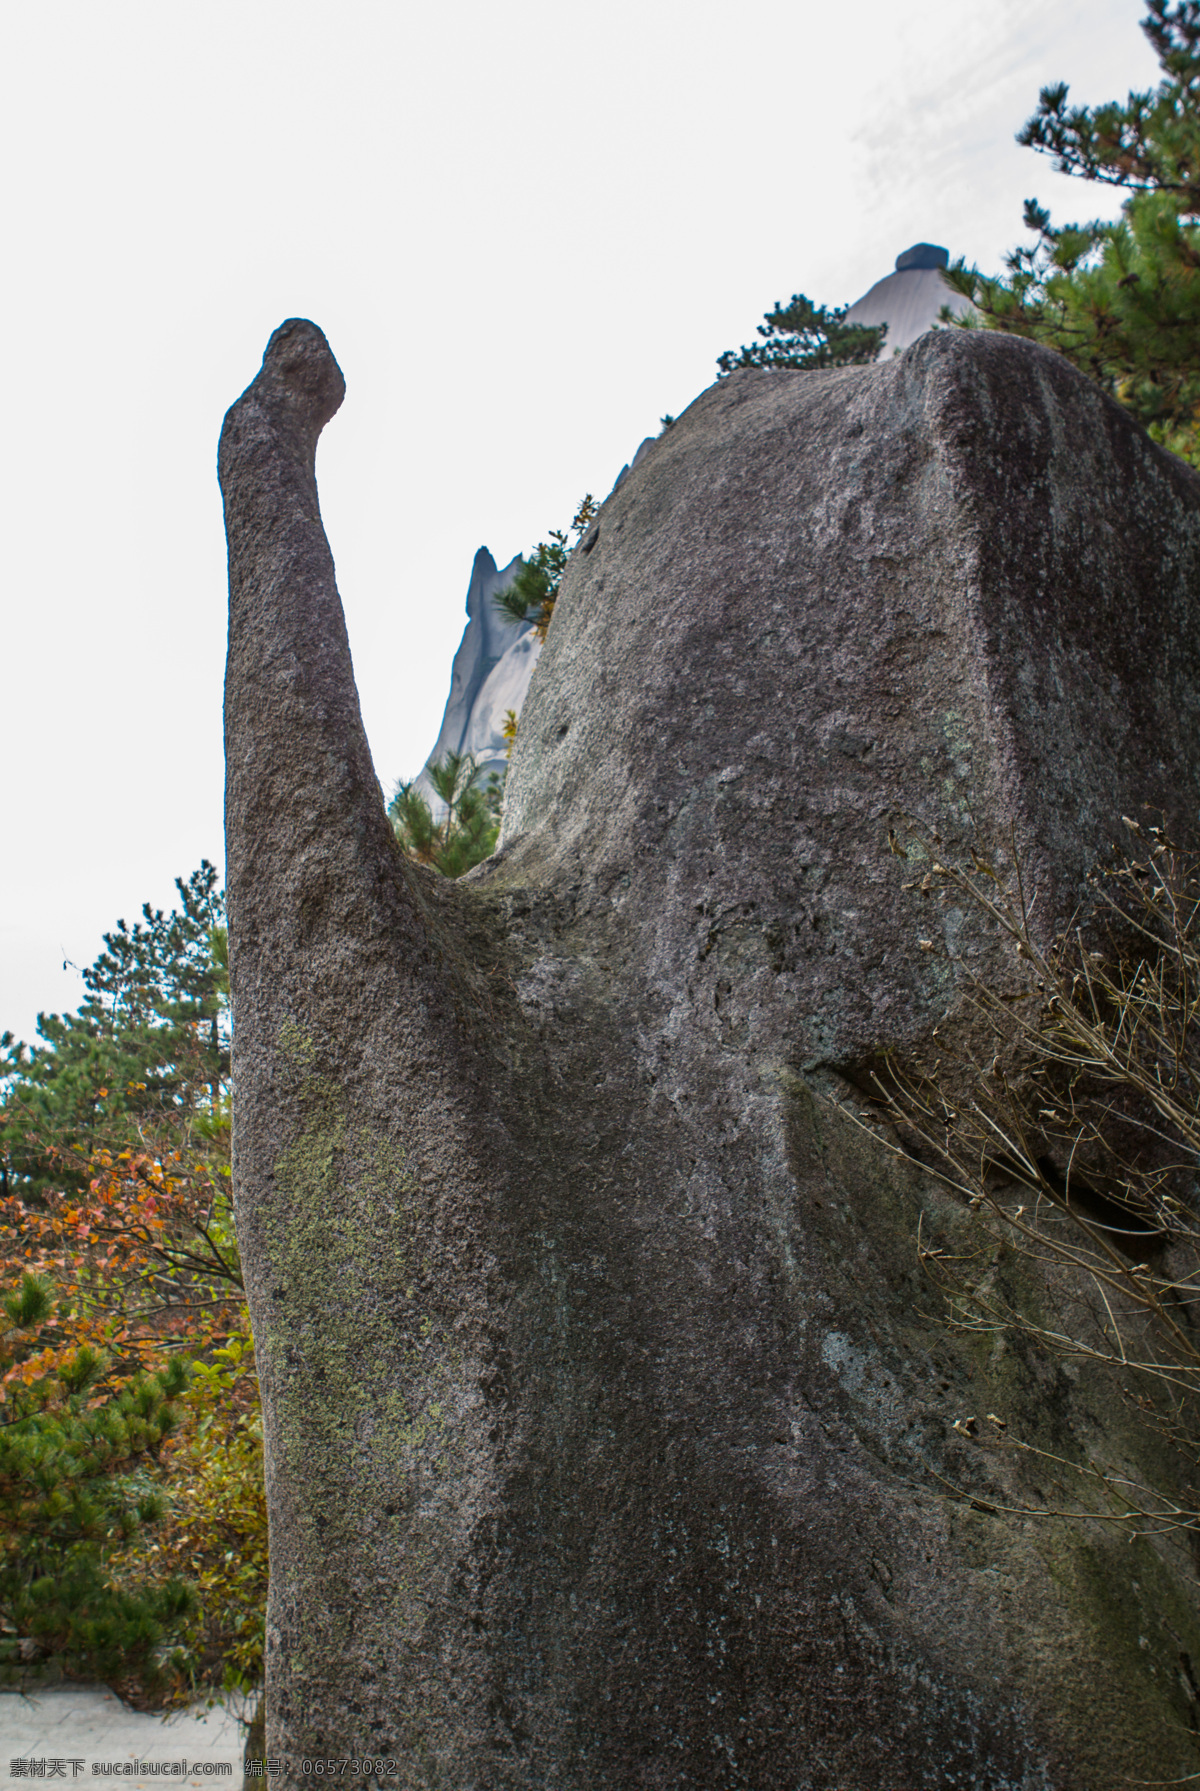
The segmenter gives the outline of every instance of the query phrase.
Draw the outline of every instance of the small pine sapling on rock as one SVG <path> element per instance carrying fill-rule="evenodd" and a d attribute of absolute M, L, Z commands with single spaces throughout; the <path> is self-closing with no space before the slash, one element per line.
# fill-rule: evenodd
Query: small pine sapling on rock
<path fill-rule="evenodd" d="M 440 821 L 434 818 L 430 804 L 413 781 L 400 782 L 388 810 L 397 839 L 407 855 L 449 877 L 458 877 L 492 854 L 498 836 L 501 782 L 494 773 L 483 787 L 479 784 L 480 768 L 471 754 L 452 752 L 427 768 L 428 777 L 446 810 Z"/>
<path fill-rule="evenodd" d="M 569 554 L 592 524 L 599 508 L 589 492 L 581 501 L 570 526 L 576 542 L 571 542 L 566 531 L 550 530 L 550 541 L 538 543 L 528 558 L 523 557 L 520 568 L 511 584 L 495 596 L 496 606 L 506 618 L 518 622 L 532 621 L 534 633 L 540 641 L 545 639 Z"/>

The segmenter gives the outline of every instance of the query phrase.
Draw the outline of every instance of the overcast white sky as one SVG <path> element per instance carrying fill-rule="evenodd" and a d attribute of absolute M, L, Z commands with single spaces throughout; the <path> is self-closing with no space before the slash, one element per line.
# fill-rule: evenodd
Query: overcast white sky
<path fill-rule="evenodd" d="M 117 917 L 172 900 L 172 879 L 223 853 L 221 723 L 226 571 L 214 452 L 223 412 L 256 373 L 269 332 L 289 315 L 321 324 L 347 377 L 348 397 L 319 448 L 318 474 L 376 767 L 386 791 L 419 770 L 437 734 L 474 551 L 486 543 L 501 564 L 567 521 L 585 490 L 603 496 L 639 441 L 711 383 L 716 355 L 749 339 L 764 309 L 798 291 L 831 304 L 857 299 L 914 240 L 936 241 L 992 270 L 1020 234 L 1022 199 L 1035 193 L 1062 218 L 1116 211 L 1112 196 L 1067 181 L 1012 140 L 1046 82 L 1067 78 L 1077 100 L 1108 100 L 1158 78 L 1136 0 L 762 0 L 751 9 L 726 0 L 491 1 L 209 0 L 202 7 L 147 0 L 8 0 L 2 45 L 6 341 L 3 877 L 0 881 L 0 1025 L 32 1039 L 38 1011 L 74 1008 L 83 988 L 62 960 L 88 965 Z"/>

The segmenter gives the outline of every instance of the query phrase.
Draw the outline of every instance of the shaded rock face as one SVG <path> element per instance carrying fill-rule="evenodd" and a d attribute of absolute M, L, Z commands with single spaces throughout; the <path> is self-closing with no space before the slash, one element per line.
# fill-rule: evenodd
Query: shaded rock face
<path fill-rule="evenodd" d="M 623 935 L 636 925 L 645 962 L 676 994 L 714 976 L 709 961 L 730 933 L 743 944 L 726 1024 L 796 1061 L 842 1064 L 919 1028 L 949 988 L 946 954 L 930 962 L 913 950 L 916 919 L 878 845 L 888 822 L 915 811 L 959 841 L 1017 823 L 1030 867 L 1070 911 L 1128 804 L 1149 801 L 1191 821 L 1200 767 L 1200 533 L 1196 481 L 1057 359 L 986 336 L 937 334 L 877 373 L 755 374 L 711 387 L 608 502 L 589 553 L 576 555 L 540 672 L 527 700 L 508 788 L 501 845 L 549 879 L 584 875 L 621 908 Z"/>
<path fill-rule="evenodd" d="M 228 866 L 235 1030 L 235 1190 L 264 1400 L 272 1552 L 267 1741 L 298 1783 L 304 1758 L 396 1757 L 404 1784 L 452 1787 L 1088 1787 L 1196 1769 L 1189 1674 L 1200 1657 L 1191 1566 L 1167 1547 L 999 1510 L 1069 1496 L 953 1432 L 953 1419 L 992 1410 L 1043 1450 L 1157 1468 L 1150 1441 L 1096 1373 L 941 1329 L 915 1267 L 916 1221 L 952 1249 L 972 1247 L 968 1218 L 823 1100 L 883 1045 L 920 1040 L 957 999 L 962 955 L 981 963 L 992 943 L 950 915 L 932 953 L 913 949 L 930 920 L 885 847 L 888 822 L 916 812 L 953 842 L 1012 823 L 1049 915 L 1070 906 L 1117 813 L 1144 799 L 1195 809 L 1200 638 L 1200 482 L 1053 355 L 997 336 L 934 335 L 890 365 L 824 374 L 739 374 L 704 394 L 622 482 L 569 566 L 514 753 L 502 851 L 456 886 L 414 873 L 396 855 L 365 746 L 313 473 L 314 444 L 342 386 L 321 332 L 295 321 L 272 337 L 261 374 L 227 416 L 220 457 L 230 539 Z"/>
<path fill-rule="evenodd" d="M 895 271 L 900 272 L 916 269 L 943 269 L 949 266 L 949 252 L 943 246 L 921 242 L 912 246 L 898 255 L 895 262 Z"/>

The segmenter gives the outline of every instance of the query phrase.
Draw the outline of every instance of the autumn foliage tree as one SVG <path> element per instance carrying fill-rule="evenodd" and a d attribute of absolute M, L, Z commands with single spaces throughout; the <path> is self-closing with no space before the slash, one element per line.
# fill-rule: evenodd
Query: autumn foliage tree
<path fill-rule="evenodd" d="M 0 1665 L 52 1659 L 143 1691 L 181 1686 L 214 1664 L 212 1608 L 225 1594 L 205 1579 L 205 1553 L 232 1556 L 230 1541 L 246 1542 L 255 1583 L 225 1627 L 259 1636 L 266 1570 L 256 1386 L 230 1200 L 227 985 L 223 903 L 214 867 L 205 863 L 179 890 L 179 907 L 168 914 L 147 907 L 134 927 L 120 922 L 84 978 L 86 997 L 76 1014 L 40 1019 L 41 1042 L 30 1049 L 4 1034 L 0 1112 L 0 1286 L 9 1323 L 0 1339 L 0 1513 L 5 1523 L 0 1572 Z M 195 1490 L 200 1436 L 218 1442 L 238 1484 L 199 1512 L 184 1509 Z M 248 1647 L 235 1677 L 254 1679 L 254 1648 Z"/>
<path fill-rule="evenodd" d="M 5 1092 L 0 1118 L 0 1261 L 49 1280 L 69 1306 L 59 1309 L 74 1348 L 84 1343 L 116 1353 L 131 1369 L 201 1322 L 218 1331 L 242 1291 L 230 1210 L 228 1163 L 228 1040 L 225 1016 L 225 942 L 223 908 L 214 867 L 206 863 L 179 889 L 180 907 L 169 915 L 146 908 L 140 922 L 105 935 L 103 954 L 83 975 L 87 995 L 77 1014 L 41 1017 L 42 1043 L 30 1049 L 6 1034 L 0 1043 Z M 53 1341 L 9 1368 L 3 1386 L 54 1360 L 60 1343 Z"/>

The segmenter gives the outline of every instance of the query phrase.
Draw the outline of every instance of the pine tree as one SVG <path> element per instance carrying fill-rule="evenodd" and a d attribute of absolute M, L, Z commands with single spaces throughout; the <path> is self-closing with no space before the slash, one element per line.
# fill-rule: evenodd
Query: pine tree
<path fill-rule="evenodd" d="M 163 1669 L 165 1652 L 196 1603 L 195 1592 L 177 1575 L 160 1584 L 123 1585 L 108 1572 L 109 1557 L 143 1525 L 157 1521 L 166 1509 L 160 1491 L 138 1471 L 156 1460 L 160 1446 L 179 1418 L 173 1402 L 187 1383 L 184 1365 L 177 1357 L 160 1373 L 142 1374 L 106 1392 L 109 1358 L 87 1347 L 54 1357 L 49 1370 L 34 1346 L 54 1329 L 58 1311 L 48 1283 L 27 1273 L 3 1303 L 8 1325 L 0 1339 L 0 1367 L 25 1351 L 24 1376 L 9 1383 L 0 1415 L 0 1683 L 45 1659 L 103 1679 L 155 1681 Z"/>
<path fill-rule="evenodd" d="M 534 633 L 544 641 L 551 620 L 558 592 L 571 550 L 591 526 L 598 508 L 591 494 L 587 492 L 578 506 L 570 527 L 576 541 L 572 544 L 566 531 L 550 530 L 550 541 L 539 543 L 523 561 L 512 583 L 496 595 L 494 600 L 501 613 L 511 620 L 519 622 L 532 621 Z"/>
<path fill-rule="evenodd" d="M 427 775 L 445 807 L 441 821 L 435 821 L 430 804 L 413 781 L 400 783 L 388 809 L 398 841 L 409 856 L 449 877 L 458 877 L 490 855 L 498 838 L 501 783 L 494 773 L 482 788 L 479 783 L 480 768 L 471 754 L 452 752 L 427 767 Z"/>
<path fill-rule="evenodd" d="M 877 359 L 886 335 L 886 325 L 868 326 L 845 323 L 848 306 L 832 308 L 817 305 L 802 294 L 796 294 L 785 307 L 777 303 L 756 329 L 763 340 L 720 355 L 717 364 L 722 378 L 741 368 L 754 367 L 775 370 L 817 370 L 872 363 Z"/>
<path fill-rule="evenodd" d="M 202 1618 L 187 1555 L 164 1571 L 163 1554 L 137 1542 L 142 1528 L 176 1512 L 170 1450 L 197 1426 L 191 1382 L 248 1330 L 229 1196 L 228 1038 L 224 912 L 214 868 L 206 863 L 179 889 L 180 907 L 168 914 L 147 907 L 133 928 L 119 922 L 85 976 L 86 998 L 76 1014 L 40 1018 L 41 1043 L 31 1049 L 4 1035 L 0 1118 L 0 1625 L 0 1670 L 18 1671 L 48 1660 L 146 1692 Z M 237 1399 L 249 1412 L 257 1393 L 242 1384 Z M 238 1493 L 261 1493 L 261 1471 Z"/>
<path fill-rule="evenodd" d="M 38 1016 L 42 1043 L 30 1048 L 6 1032 L 0 1039 L 0 1171 L 3 1194 L 35 1195 L 44 1187 L 81 1186 L 87 1181 L 88 1148 L 101 1137 L 114 1150 L 141 1139 L 147 1125 L 220 1116 L 229 1069 L 227 1017 L 227 952 L 223 902 L 214 865 L 206 861 L 187 881 L 176 879 L 181 906 L 167 915 L 145 904 L 142 920 L 129 927 L 123 919 L 104 939 L 104 951 L 83 975 L 87 996 L 76 1014 Z"/>
<path fill-rule="evenodd" d="M 1069 106 L 1067 84 L 1046 87 L 1017 141 L 1051 157 L 1057 171 L 1128 192 L 1119 220 L 1057 226 L 1035 198 L 1025 202 L 1025 224 L 1037 240 L 1005 257 L 1007 275 L 991 279 L 959 260 L 947 272 L 948 281 L 980 307 L 983 325 L 1027 337 L 1055 348 L 1127 406 L 1158 441 L 1200 466 L 1200 0 L 1151 0 L 1141 27 L 1157 53 L 1164 77 L 1154 90 L 1092 108 Z M 979 320 L 942 313 L 944 320 L 975 328 Z"/>

